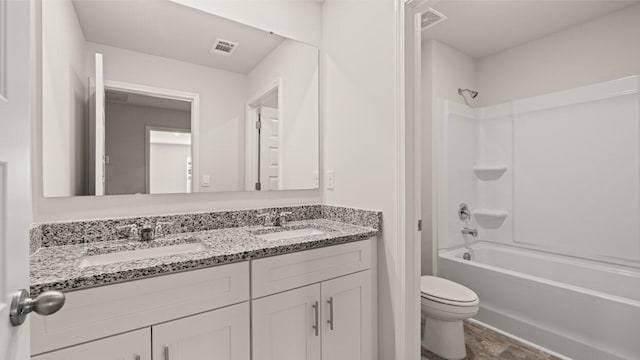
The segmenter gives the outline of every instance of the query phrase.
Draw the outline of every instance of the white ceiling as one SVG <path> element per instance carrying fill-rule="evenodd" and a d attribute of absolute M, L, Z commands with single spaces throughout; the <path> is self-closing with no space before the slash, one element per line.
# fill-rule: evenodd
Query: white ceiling
<path fill-rule="evenodd" d="M 466 0 L 443 0 L 433 5 L 434 9 L 444 14 L 448 19 L 422 32 L 422 39 L 434 39 L 447 44 L 475 58 L 481 58 L 595 19 L 630 6 L 640 4 L 640 0 L 627 1 L 619 0 Z"/>
<path fill-rule="evenodd" d="M 241 73 L 247 73 L 269 53 L 283 41 L 283 37 L 217 16 L 165 0 L 144 1 L 140 0 L 110 1 L 104 0 L 72 0 L 86 40 L 154 55 Z M 215 54 L 210 51 L 217 38 L 240 43 L 231 56 Z"/>

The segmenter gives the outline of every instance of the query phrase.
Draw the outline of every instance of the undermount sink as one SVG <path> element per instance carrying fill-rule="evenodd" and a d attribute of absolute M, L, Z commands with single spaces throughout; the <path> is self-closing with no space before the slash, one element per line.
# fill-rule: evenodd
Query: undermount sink
<path fill-rule="evenodd" d="M 184 244 L 180 244 L 147 248 L 123 251 L 112 252 L 110 253 L 86 256 L 82 260 L 79 265 L 81 268 L 93 266 L 105 265 L 122 262 L 129 261 L 147 259 L 157 257 L 167 256 L 187 253 L 205 250 L 206 248 L 200 243 L 186 243 Z"/>
<path fill-rule="evenodd" d="M 299 237 L 306 236 L 317 235 L 321 235 L 327 233 L 327 231 L 315 228 L 301 228 L 303 229 L 289 230 L 261 234 L 256 236 L 261 239 L 269 241 L 286 239 Z"/>

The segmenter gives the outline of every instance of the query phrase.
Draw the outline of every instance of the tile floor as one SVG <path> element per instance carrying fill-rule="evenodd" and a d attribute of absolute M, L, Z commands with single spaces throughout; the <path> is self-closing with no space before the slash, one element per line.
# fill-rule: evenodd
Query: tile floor
<path fill-rule="evenodd" d="M 487 360 L 494 359 L 517 360 L 559 360 L 559 358 L 536 349 L 480 325 L 470 322 L 465 322 L 465 338 L 467 345 L 467 356 L 464 360 Z M 422 347 L 422 360 L 446 360 L 441 357 L 430 352 Z"/>

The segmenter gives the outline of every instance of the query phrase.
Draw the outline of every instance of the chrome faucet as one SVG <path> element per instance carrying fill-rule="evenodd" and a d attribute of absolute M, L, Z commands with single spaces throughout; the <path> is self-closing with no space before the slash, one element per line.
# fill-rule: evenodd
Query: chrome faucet
<path fill-rule="evenodd" d="M 280 212 L 274 219 L 274 226 L 282 226 L 286 224 L 287 220 L 287 216 L 293 215 L 293 213 L 292 212 L 288 212 L 282 211 L 284 212 Z"/>
<path fill-rule="evenodd" d="M 477 229 L 473 229 L 465 227 L 461 230 L 461 231 L 463 235 L 471 235 L 472 237 L 476 237 L 478 236 L 478 232 Z"/>
<path fill-rule="evenodd" d="M 154 225 L 149 223 L 144 225 L 141 227 L 135 224 L 124 225 L 116 227 L 116 236 L 120 239 L 144 241 L 150 241 L 175 232 L 174 222 L 162 221 L 158 221 Z"/>
<path fill-rule="evenodd" d="M 149 224 L 147 224 L 140 229 L 140 241 L 149 241 L 154 240 L 155 236 L 155 231 L 154 227 Z"/>
<path fill-rule="evenodd" d="M 257 218 L 264 218 L 264 226 L 272 227 L 275 226 L 282 226 L 287 223 L 286 217 L 294 214 L 293 213 L 284 211 L 279 213 L 275 210 L 273 211 L 264 213 L 257 215 Z"/>

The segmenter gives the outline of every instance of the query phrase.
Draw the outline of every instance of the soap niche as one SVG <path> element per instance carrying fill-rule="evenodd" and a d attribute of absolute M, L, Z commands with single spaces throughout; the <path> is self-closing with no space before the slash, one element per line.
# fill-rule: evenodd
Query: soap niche
<path fill-rule="evenodd" d="M 504 222 L 508 216 L 508 212 L 506 210 L 494 209 L 475 209 L 473 213 L 474 218 L 479 226 L 486 229 L 496 229 L 500 227 Z"/>
<path fill-rule="evenodd" d="M 477 178 L 484 181 L 494 181 L 500 179 L 507 170 L 509 166 L 502 164 L 497 165 L 482 165 L 474 166 L 473 170 Z"/>

